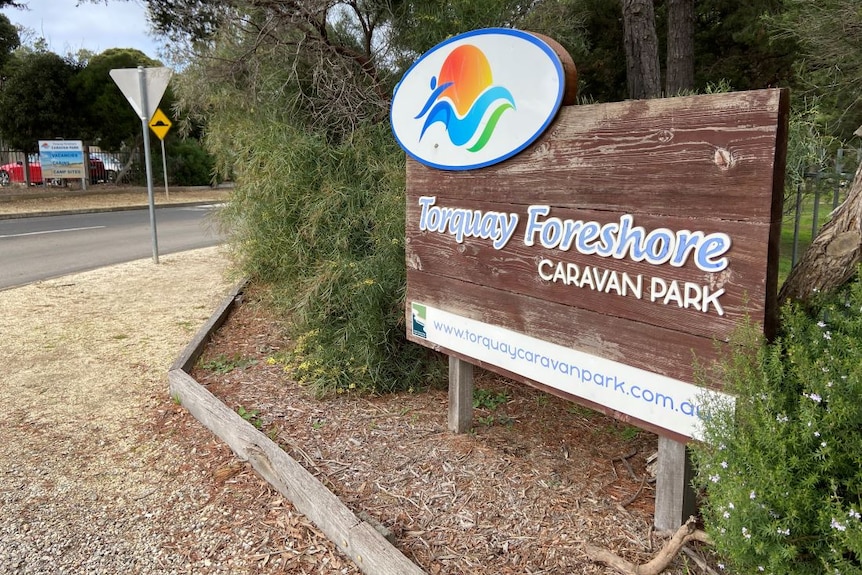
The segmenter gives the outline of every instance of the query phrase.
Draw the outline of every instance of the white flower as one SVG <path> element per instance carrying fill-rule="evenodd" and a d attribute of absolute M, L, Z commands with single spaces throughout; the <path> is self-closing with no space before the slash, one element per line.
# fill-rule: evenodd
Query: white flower
<path fill-rule="evenodd" d="M 853 509 L 851 509 L 848 513 L 849 517 L 850 517 L 854 519 L 860 519 L 860 517 L 862 517 L 859 512 Z"/>
<path fill-rule="evenodd" d="M 709 476 L 710 481 L 714 482 L 712 483 L 716 483 L 720 480 L 720 476 L 718 474 L 714 474 Z"/>
<path fill-rule="evenodd" d="M 789 419 L 786 415 L 782 414 L 780 414 L 776 416 L 776 421 L 780 423 L 786 423 Z"/>
<path fill-rule="evenodd" d="M 788 536 L 790 535 L 790 531 L 789 528 L 785 528 L 785 529 L 778 528 L 776 532 L 780 535 Z"/>
<path fill-rule="evenodd" d="M 758 566 L 758 571 L 764 572 L 763 571 L 765 570 L 763 566 Z"/>
<path fill-rule="evenodd" d="M 756 492 L 753 490 L 752 489 L 749 496 L 750 500 L 754 500 L 756 497 Z"/>
<path fill-rule="evenodd" d="M 723 570 L 725 569 L 725 565 L 722 563 L 718 563 L 717 565 L 719 569 Z"/>
<path fill-rule="evenodd" d="M 820 403 L 822 401 L 822 397 L 821 396 L 813 392 L 809 394 L 802 394 L 806 397 L 810 399 L 816 403 Z"/>
<path fill-rule="evenodd" d="M 827 331 L 823 333 L 823 337 L 827 340 L 831 340 L 831 333 L 828 331 Z"/>
<path fill-rule="evenodd" d="M 827 446 L 827 442 L 824 441 L 820 443 L 821 447 L 825 448 Z"/>
<path fill-rule="evenodd" d="M 720 464 L 722 468 L 727 469 L 728 467 L 728 463 L 726 461 L 722 461 Z"/>
<path fill-rule="evenodd" d="M 817 326 L 821 328 L 825 328 L 826 327 L 826 323 L 822 320 L 817 323 Z"/>
<path fill-rule="evenodd" d="M 846 530 L 846 526 L 842 524 L 834 518 L 832 518 L 831 522 L 831 526 L 832 528 L 842 532 Z"/>
<path fill-rule="evenodd" d="M 724 511 L 723 514 L 723 518 L 725 519 L 729 519 L 730 515 L 731 514 L 727 511 Z"/>
<path fill-rule="evenodd" d="M 742 534 L 746 539 L 750 539 L 751 538 L 751 534 L 748 531 L 746 527 L 742 527 Z"/>
<path fill-rule="evenodd" d="M 815 431 L 814 434 L 815 437 L 820 437 L 820 433 L 819 431 Z"/>
<path fill-rule="evenodd" d="M 735 507 L 733 503 L 731 502 L 728 503 L 728 508 L 731 509 L 735 509 Z"/>

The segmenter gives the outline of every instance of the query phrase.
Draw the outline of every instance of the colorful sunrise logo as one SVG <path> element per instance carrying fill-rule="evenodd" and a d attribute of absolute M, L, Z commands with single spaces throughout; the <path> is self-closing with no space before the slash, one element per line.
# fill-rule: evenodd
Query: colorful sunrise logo
<path fill-rule="evenodd" d="M 518 154 L 539 137 L 553 120 L 561 104 L 565 77 L 560 59 L 551 47 L 535 35 L 512 29 L 490 28 L 473 31 L 447 39 L 424 54 L 407 70 L 394 91 L 390 113 L 393 134 L 409 157 L 432 168 L 446 170 L 471 170 L 490 166 Z"/>
<path fill-rule="evenodd" d="M 490 110 L 490 115 L 478 139 L 466 150 L 477 153 L 488 143 L 497 124 L 504 112 L 515 109 L 514 96 L 503 86 L 493 86 L 493 79 L 490 65 L 484 53 L 474 45 L 464 44 L 454 49 L 445 60 L 437 76 L 431 78 L 430 85 L 432 92 L 415 120 L 427 115 L 420 136 L 420 140 L 430 126 L 437 122 L 443 123 L 453 145 L 462 146 L 473 140 L 482 122 Z"/>

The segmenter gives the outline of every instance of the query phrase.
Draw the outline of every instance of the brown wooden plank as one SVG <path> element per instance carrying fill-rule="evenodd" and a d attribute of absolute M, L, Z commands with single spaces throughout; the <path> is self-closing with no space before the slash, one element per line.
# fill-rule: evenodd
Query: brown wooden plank
<path fill-rule="evenodd" d="M 783 183 L 783 154 L 776 155 L 782 121 L 786 114 L 786 92 L 776 89 L 702 96 L 634 101 L 596 105 L 563 107 L 555 122 L 533 145 L 508 161 L 487 168 L 462 172 L 436 170 L 408 161 L 408 196 L 429 194 L 450 198 L 499 201 L 507 203 L 542 203 L 557 206 L 687 217 L 709 211 L 718 219 L 769 222 L 778 215 L 768 196 Z"/>
<path fill-rule="evenodd" d="M 563 108 L 551 127 L 526 150 L 503 163 L 476 170 L 454 172 L 432 169 L 408 160 L 406 254 L 408 273 L 408 302 L 422 303 L 494 326 L 500 326 L 542 340 L 690 383 L 701 383 L 694 373 L 694 355 L 707 365 L 720 354 L 715 341 L 727 342 L 743 316 L 761 324 L 767 337 L 775 333 L 777 270 L 789 95 L 784 89 L 759 91 Z M 529 206 L 549 206 L 548 218 L 613 224 L 629 214 L 647 233 L 658 228 L 728 234 L 733 245 L 726 254 L 730 265 L 716 272 L 703 271 L 690 260 L 680 267 L 581 254 L 575 248 L 559 250 L 524 241 Z M 451 234 L 419 229 L 420 197 L 434 197 L 437 206 L 519 216 L 516 232 L 502 249 L 495 249 L 491 240 L 467 238 L 459 243 Z M 578 273 L 591 270 L 619 279 L 622 273 L 643 281 L 641 297 L 542 279 L 538 269 L 541 261 L 578 266 Z M 726 290 L 719 300 L 723 314 L 716 309 L 650 301 L 652 277 L 693 289 Z M 470 361 L 460 350 L 440 350 Z M 408 338 L 425 345 L 429 343 L 408 333 Z M 507 375 L 502 368 L 477 364 Z M 516 379 L 541 387 L 524 376 Z M 633 415 L 611 414 L 629 420 Z"/>
<path fill-rule="evenodd" d="M 515 381 L 520 382 L 545 392 L 576 403 L 627 423 L 683 443 L 688 442 L 688 437 L 635 417 L 630 414 L 618 411 L 609 407 L 578 396 L 573 395 L 530 378 L 468 356 L 456 350 L 417 339 L 412 334 L 408 334 L 408 338 L 416 342 L 428 346 L 437 351 L 478 367 L 498 374 Z"/>
<path fill-rule="evenodd" d="M 484 286 L 452 280 L 441 282 L 434 276 L 408 270 L 408 285 L 407 302 L 418 302 L 486 323 L 503 327 L 535 338 L 687 382 L 695 382 L 694 355 L 706 366 L 719 357 L 721 348 L 714 340 L 620 318 Z M 408 329 L 408 339 L 427 346 L 427 341 L 413 336 Z M 713 380 L 712 385 L 718 389 L 720 383 Z M 493 366 L 482 366 L 497 372 Z M 458 350 L 443 350 L 434 348 L 447 353 Z"/>
<path fill-rule="evenodd" d="M 451 234 L 418 231 L 419 202 L 411 202 L 407 208 L 408 230 L 406 247 L 408 268 L 436 275 L 494 287 L 632 320 L 683 331 L 707 338 L 729 339 L 739 320 L 746 316 L 761 324 L 766 319 L 767 301 L 767 277 L 763 264 L 768 255 L 771 228 L 767 224 L 697 220 L 697 229 L 709 233 L 723 231 L 731 237 L 733 244 L 728 256 L 731 263 L 728 273 L 709 274 L 690 265 L 680 268 L 667 265 L 655 266 L 647 263 L 581 254 L 574 250 L 564 251 L 543 248 L 539 245 L 527 246 L 523 243 L 526 215 L 522 214 L 514 237 L 503 250 L 495 250 L 490 240 L 466 239 L 459 245 Z M 579 265 L 580 271 L 592 266 L 601 274 L 605 270 L 619 274 L 626 272 L 631 277 L 644 276 L 644 298 L 628 296 L 542 280 L 536 268 L 543 257 L 552 261 Z M 724 312 L 722 317 L 712 305 L 706 312 L 693 307 L 681 308 L 671 301 L 669 305 L 650 301 L 646 294 L 652 277 L 668 282 L 675 281 L 709 287 L 709 291 L 726 290 L 719 300 Z M 550 213 L 556 218 L 603 222 L 618 221 L 620 213 L 559 209 Z M 674 230 L 691 229 L 693 221 L 685 218 L 645 216 L 634 222 L 648 230 L 664 227 Z M 485 212 L 502 208 L 503 212 L 510 207 L 486 202 L 460 202 L 458 207 Z"/>
<path fill-rule="evenodd" d="M 464 433 L 472 427 L 473 409 L 473 392 L 474 388 L 473 373 L 473 365 L 455 356 L 449 356 L 448 413 L 448 428 L 455 433 Z"/>
<path fill-rule="evenodd" d="M 668 438 L 659 436 L 658 445 L 658 469 L 656 477 L 655 511 L 654 522 L 655 528 L 662 531 L 675 530 L 692 516 L 697 514 L 696 494 L 692 486 L 692 481 L 694 477 L 694 468 L 685 443 Z"/>
<path fill-rule="evenodd" d="M 229 293 L 222 301 L 208 320 L 198 331 L 171 366 L 169 370 L 178 370 L 190 371 L 203 351 L 204 345 L 215 331 L 225 322 L 232 310 L 235 302 L 247 285 L 247 280 L 242 280 L 235 284 Z"/>
<path fill-rule="evenodd" d="M 192 415 L 228 444 L 239 457 L 249 461 L 257 472 L 315 524 L 343 552 L 351 558 L 364 573 L 386 575 L 419 575 L 425 573 L 395 548 L 372 526 L 356 517 L 340 500 L 276 444 L 225 405 L 182 370 L 171 370 L 169 374 L 170 391 Z"/>

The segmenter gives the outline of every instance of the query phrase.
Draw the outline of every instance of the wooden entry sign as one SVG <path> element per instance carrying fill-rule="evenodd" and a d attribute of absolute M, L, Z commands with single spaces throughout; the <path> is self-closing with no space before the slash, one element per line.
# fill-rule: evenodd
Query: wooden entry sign
<path fill-rule="evenodd" d="M 788 91 L 769 90 L 579 106 L 564 106 L 544 133 L 523 151 L 501 163 L 473 170 L 447 172 L 407 159 L 407 335 L 410 340 L 578 402 L 677 440 L 697 436 L 698 406 L 704 392 L 727 398 L 716 381 L 705 388 L 695 386 L 694 359 L 707 365 L 746 315 L 769 335 L 775 330 L 778 253 L 788 117 Z"/>

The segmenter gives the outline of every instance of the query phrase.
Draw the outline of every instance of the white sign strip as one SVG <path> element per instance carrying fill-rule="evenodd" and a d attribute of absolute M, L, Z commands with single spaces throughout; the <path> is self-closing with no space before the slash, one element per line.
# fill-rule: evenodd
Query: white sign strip
<path fill-rule="evenodd" d="M 412 335 L 489 364 L 498 367 L 676 433 L 697 439 L 701 438 L 699 404 L 708 396 L 710 401 L 734 402 L 733 396 L 554 344 L 503 328 L 463 317 L 419 303 L 412 302 Z"/>

